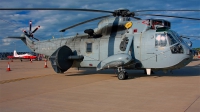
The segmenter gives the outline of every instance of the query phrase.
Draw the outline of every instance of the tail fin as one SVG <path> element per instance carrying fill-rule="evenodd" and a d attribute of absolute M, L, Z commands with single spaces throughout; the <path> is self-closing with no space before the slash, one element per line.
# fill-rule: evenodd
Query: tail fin
<path fill-rule="evenodd" d="M 33 51 L 34 51 L 34 47 L 31 47 L 35 45 L 33 45 L 33 41 L 26 35 L 22 34 L 21 37 L 6 37 L 9 38 L 16 39 L 20 39 Z"/>
<path fill-rule="evenodd" d="M 18 39 L 25 39 L 25 37 L 8 37 L 6 38 Z"/>
<path fill-rule="evenodd" d="M 15 49 L 13 54 L 15 58 L 16 57 L 18 56 L 18 55 Z"/>
<path fill-rule="evenodd" d="M 17 39 L 21 39 L 26 45 L 26 37 L 23 35 L 19 37 L 18 36 L 16 37 L 8 37 L 6 38 Z"/>

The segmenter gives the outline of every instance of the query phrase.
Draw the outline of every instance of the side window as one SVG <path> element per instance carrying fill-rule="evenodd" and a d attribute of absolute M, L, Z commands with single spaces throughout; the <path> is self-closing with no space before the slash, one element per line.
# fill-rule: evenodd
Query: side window
<path fill-rule="evenodd" d="M 92 51 L 92 43 L 86 43 L 86 51 L 87 53 L 91 53 Z"/>
<path fill-rule="evenodd" d="M 161 46 L 159 47 L 163 47 L 167 45 L 166 34 L 156 34 L 155 37 L 156 37 L 155 40 L 155 46 L 157 47 Z"/>

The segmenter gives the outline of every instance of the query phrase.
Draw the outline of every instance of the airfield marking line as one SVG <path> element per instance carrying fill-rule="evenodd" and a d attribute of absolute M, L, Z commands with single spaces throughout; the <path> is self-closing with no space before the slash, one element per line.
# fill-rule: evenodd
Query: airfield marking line
<path fill-rule="evenodd" d="M 185 112 L 197 101 L 200 97 L 200 95 L 195 101 L 190 104 L 188 108 L 183 112 Z"/>
<path fill-rule="evenodd" d="M 24 80 L 36 78 L 48 76 L 53 75 L 55 74 L 49 74 L 47 75 L 41 75 L 37 76 L 27 77 L 23 78 L 25 77 L 21 78 L 13 79 L 0 81 L 0 84 L 3 84 L 13 82 Z"/>

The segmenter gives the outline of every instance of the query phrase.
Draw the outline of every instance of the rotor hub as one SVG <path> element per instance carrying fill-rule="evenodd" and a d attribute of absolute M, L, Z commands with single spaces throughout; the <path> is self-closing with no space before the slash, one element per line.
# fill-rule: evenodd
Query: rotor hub
<path fill-rule="evenodd" d="M 135 13 L 133 12 L 131 12 L 127 9 L 117 9 L 119 10 L 115 10 L 113 14 L 114 17 L 118 16 L 127 17 L 134 17 Z"/>

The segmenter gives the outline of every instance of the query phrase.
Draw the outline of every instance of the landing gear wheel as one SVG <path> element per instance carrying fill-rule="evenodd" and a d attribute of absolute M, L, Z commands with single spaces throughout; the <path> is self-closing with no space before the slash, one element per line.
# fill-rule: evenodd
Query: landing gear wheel
<path fill-rule="evenodd" d="M 120 80 L 124 80 L 125 79 L 125 75 L 123 71 L 122 71 L 118 73 L 118 79 Z"/>
<path fill-rule="evenodd" d="M 120 80 L 124 80 L 128 78 L 128 76 L 127 72 L 121 71 L 118 73 L 118 79 Z"/>

